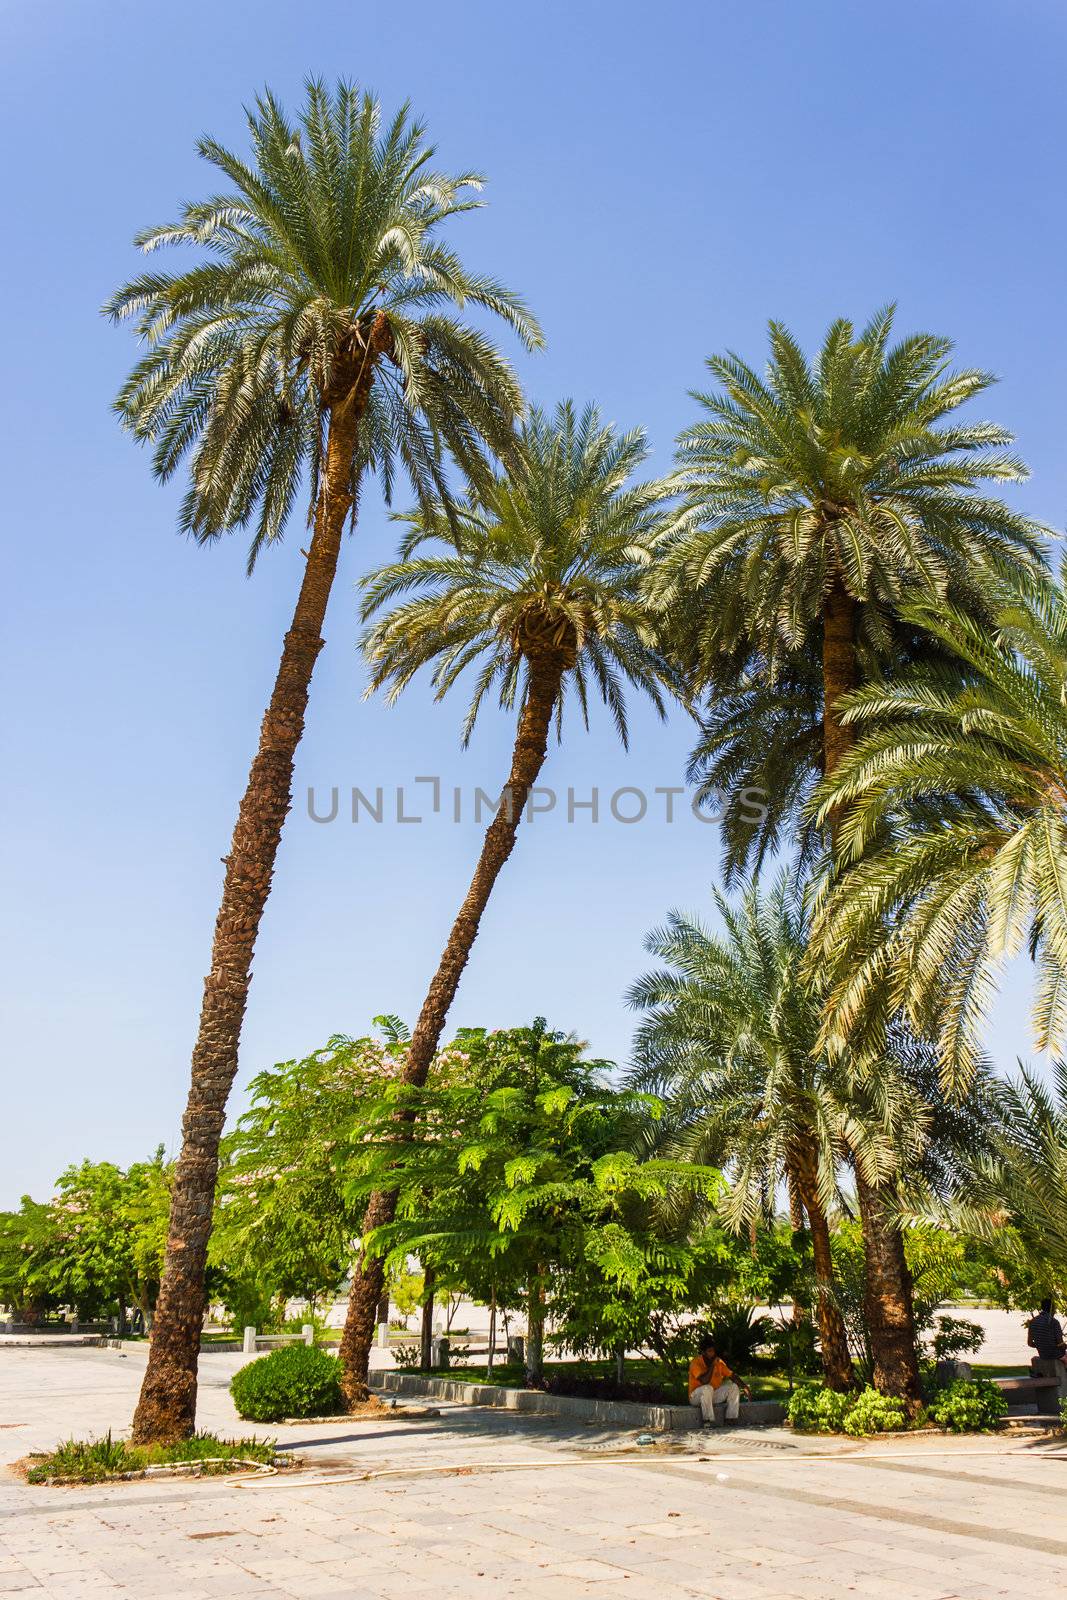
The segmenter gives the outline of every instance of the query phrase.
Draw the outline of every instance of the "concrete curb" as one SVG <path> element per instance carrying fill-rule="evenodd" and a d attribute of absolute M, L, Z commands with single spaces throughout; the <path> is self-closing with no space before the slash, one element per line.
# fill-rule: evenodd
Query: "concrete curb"
<path fill-rule="evenodd" d="M 431 1378 L 393 1371 L 374 1373 L 374 1387 L 389 1392 L 413 1396 L 428 1396 L 473 1405 L 482 1405 L 533 1414 L 563 1417 L 604 1425 L 654 1431 L 688 1431 L 700 1427 L 700 1414 L 694 1407 L 644 1404 L 547 1394 L 536 1390 L 515 1389 L 443 1378 Z M 785 1417 L 785 1407 L 778 1402 L 742 1402 L 741 1423 L 749 1425 L 768 1425 L 781 1423 Z"/>
<path fill-rule="evenodd" d="M 76 1348 L 101 1347 L 107 1342 L 106 1336 L 99 1334 L 63 1334 L 9 1335 L 0 1335 L 0 1348 Z"/>

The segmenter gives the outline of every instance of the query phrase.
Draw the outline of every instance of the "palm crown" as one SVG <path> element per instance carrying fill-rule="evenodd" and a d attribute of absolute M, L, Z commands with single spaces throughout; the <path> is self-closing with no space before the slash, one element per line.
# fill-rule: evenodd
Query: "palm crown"
<path fill-rule="evenodd" d="M 949 372 L 950 341 L 921 332 L 890 346 L 893 308 L 880 311 L 857 337 L 847 319 L 833 323 L 813 366 L 783 325 L 770 324 L 771 359 L 763 378 L 736 355 L 710 357 L 707 364 L 721 391 L 695 395 L 706 415 L 680 436 L 678 468 L 688 491 L 689 517 L 666 565 L 662 583 L 667 590 L 680 579 L 714 591 L 715 605 L 701 608 L 695 629 L 706 662 L 725 652 L 760 650 L 772 674 L 781 656 L 817 640 L 825 601 L 836 583 L 862 606 L 857 649 L 882 654 L 893 629 L 893 613 L 909 592 L 942 593 L 970 582 L 970 567 L 1011 568 L 1034 559 L 1041 544 L 1032 522 L 981 491 L 983 483 L 1024 478 L 1024 465 L 1006 450 L 1011 436 L 994 423 L 957 421 L 952 414 L 991 385 L 991 375 L 975 370 Z"/>
<path fill-rule="evenodd" d="M 422 501 L 445 494 L 442 445 L 472 474 L 481 470 L 480 443 L 505 451 L 522 398 L 512 370 L 485 335 L 447 312 L 473 305 L 502 317 L 529 347 L 541 341 L 536 324 L 515 295 L 491 279 L 470 273 L 441 235 L 446 220 L 476 204 L 477 174 L 444 175 L 432 169 L 433 149 L 405 105 L 386 126 L 375 99 L 342 82 L 332 96 L 320 82 L 310 82 L 303 116 L 292 123 L 268 92 L 246 116 L 254 155 L 250 165 L 210 138 L 200 140 L 199 153 L 223 173 L 231 188 L 185 207 L 177 223 L 148 229 L 136 241 L 148 253 L 171 244 L 196 246 L 204 257 L 182 272 L 146 272 L 121 289 L 105 308 L 114 319 L 133 317 L 148 348 L 117 398 L 117 410 L 136 437 L 155 441 L 154 471 L 165 480 L 191 451 L 191 483 L 180 513 L 182 527 L 201 541 L 252 524 L 251 559 L 282 532 L 305 469 L 309 469 L 314 500 L 323 453 L 325 412 L 385 355 L 365 402 L 351 472 L 353 496 L 365 469 L 377 472 L 388 499 L 399 465 Z"/>
<path fill-rule="evenodd" d="M 1050 579 L 1002 611 L 994 634 L 963 613 L 924 611 L 921 621 L 961 662 L 956 670 L 917 669 L 894 683 L 869 687 L 849 700 L 845 714 L 864 734 L 819 798 L 843 808 L 839 842 L 848 865 L 821 915 L 819 950 L 830 988 L 832 1035 L 853 1042 L 880 1028 L 887 1011 L 903 1005 L 915 1026 L 938 1036 L 945 1073 L 967 1076 L 977 1060 L 976 1032 L 991 992 L 995 964 L 1016 954 L 1025 938 L 1040 964 L 1034 1017 L 1040 1046 L 1057 1049 L 1067 1029 L 1067 590 Z"/>
<path fill-rule="evenodd" d="M 634 484 L 629 478 L 648 456 L 645 435 L 637 428 L 619 436 L 590 405 L 579 414 L 566 401 L 550 417 L 536 407 L 522 429 L 512 470 L 474 487 L 451 519 L 440 505 L 420 508 L 410 516 L 399 559 L 365 579 L 364 618 L 399 600 L 363 637 L 375 689 L 387 685 L 392 699 L 429 663 L 437 698 L 442 698 L 467 668 L 478 667 L 463 736 L 468 741 L 484 697 L 495 691 L 501 707 L 510 708 L 522 697 L 532 664 L 551 654 L 563 674 L 556 709 L 558 719 L 570 687 L 586 720 L 591 689 L 608 705 L 623 741 L 627 740 L 626 683 L 644 691 L 663 716 L 666 693 L 677 687 L 674 673 L 658 649 L 654 616 L 643 587 L 654 542 L 669 524 L 669 484 L 659 481 Z M 436 545 L 443 553 L 419 554 L 424 544 Z"/>

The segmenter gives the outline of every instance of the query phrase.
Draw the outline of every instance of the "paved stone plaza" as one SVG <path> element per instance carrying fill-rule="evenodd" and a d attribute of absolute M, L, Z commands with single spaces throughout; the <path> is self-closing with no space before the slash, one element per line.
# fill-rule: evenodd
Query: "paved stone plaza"
<path fill-rule="evenodd" d="M 174 1480 L 67 1489 L 29 1488 L 5 1468 L 0 1485 L 0 1592 L 59 1597 L 93 1594 L 139 1597 L 280 1596 L 382 1600 L 402 1597 L 549 1600 L 585 1594 L 641 1600 L 711 1597 L 824 1600 L 851 1595 L 899 1600 L 976 1600 L 1062 1592 L 1067 1574 L 1067 1449 L 1050 1440 L 917 1438 L 873 1443 L 804 1442 L 783 1430 L 680 1437 L 673 1446 L 636 1447 L 633 1435 L 443 1405 L 440 1417 L 253 1430 L 297 1448 L 306 1461 L 302 1474 L 249 1482 Z M 97 1349 L 34 1350 L 0 1349 L 0 1451 L 5 1464 L 72 1432 L 85 1436 L 129 1423 L 144 1357 Z M 225 1387 L 241 1356 L 203 1356 L 200 1423 L 226 1433 L 254 1431 L 236 1419 Z"/>

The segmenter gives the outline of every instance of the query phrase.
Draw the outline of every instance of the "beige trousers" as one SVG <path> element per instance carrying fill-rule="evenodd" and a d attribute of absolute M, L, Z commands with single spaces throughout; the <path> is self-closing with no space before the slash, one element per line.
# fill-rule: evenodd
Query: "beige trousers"
<path fill-rule="evenodd" d="M 700 1408 L 705 1423 L 717 1425 L 719 1420 L 715 1411 L 715 1406 L 725 1404 L 726 1421 L 734 1421 L 739 1417 L 740 1390 L 737 1384 L 728 1380 L 714 1390 L 707 1384 L 700 1385 L 689 1397 L 689 1404 Z"/>

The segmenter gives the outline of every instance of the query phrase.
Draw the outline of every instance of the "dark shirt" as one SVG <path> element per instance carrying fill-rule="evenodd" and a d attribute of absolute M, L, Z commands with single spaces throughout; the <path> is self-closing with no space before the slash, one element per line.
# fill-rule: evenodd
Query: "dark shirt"
<path fill-rule="evenodd" d="M 1048 1312 L 1040 1312 L 1031 1321 L 1029 1325 L 1030 1340 L 1032 1347 L 1036 1349 L 1040 1358 L 1044 1360 L 1055 1360 L 1064 1353 L 1064 1342 L 1062 1328 L 1059 1320 Z"/>

